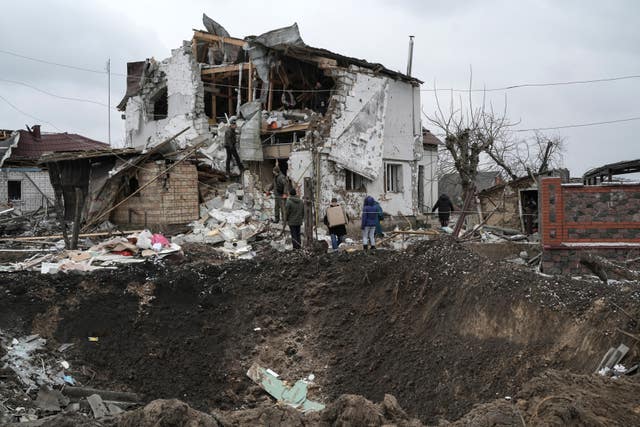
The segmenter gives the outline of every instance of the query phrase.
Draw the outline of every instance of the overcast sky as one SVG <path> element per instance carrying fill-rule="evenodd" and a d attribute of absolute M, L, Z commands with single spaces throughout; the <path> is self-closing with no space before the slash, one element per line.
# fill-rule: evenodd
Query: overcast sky
<path fill-rule="evenodd" d="M 394 70 L 406 71 L 408 34 L 415 35 L 414 75 L 425 82 L 422 88 L 467 88 L 472 66 L 475 88 L 492 88 L 524 83 L 540 83 L 607 78 L 640 74 L 640 2 L 635 0 L 585 1 L 519 1 L 371 0 L 359 2 L 331 1 L 246 1 L 240 2 L 136 0 L 82 1 L 45 0 L 36 2 L 7 2 L 3 9 L 3 23 L 0 27 L 0 49 L 39 59 L 103 72 L 107 58 L 111 58 L 113 73 L 125 74 L 127 62 L 153 57 L 163 59 L 184 40 L 191 38 L 193 28 L 203 28 L 201 17 L 203 11 L 223 25 L 235 37 L 257 34 L 297 22 L 306 44 L 384 64 Z M 107 77 L 104 73 L 82 71 L 23 59 L 0 52 L 0 128 L 13 129 L 40 122 L 44 131 L 73 131 L 101 141 L 107 141 L 107 109 L 104 105 L 60 99 L 37 91 L 33 87 L 61 96 L 88 99 L 105 105 L 108 100 Z M 489 101 L 502 109 L 506 92 L 508 116 L 522 129 L 559 126 L 640 117 L 640 78 L 581 85 L 522 88 L 490 93 Z M 621 123 L 548 132 L 567 138 L 565 164 L 576 177 L 592 166 L 640 157 L 640 120 Z M 124 94 L 125 76 L 113 75 L 111 89 L 111 105 L 117 104 Z M 112 144 L 122 143 L 124 128 L 119 111 L 112 111 Z M 428 115 L 434 111 L 433 92 L 422 91 L 422 105 Z M 444 91 L 439 98 L 445 103 L 450 96 Z"/>

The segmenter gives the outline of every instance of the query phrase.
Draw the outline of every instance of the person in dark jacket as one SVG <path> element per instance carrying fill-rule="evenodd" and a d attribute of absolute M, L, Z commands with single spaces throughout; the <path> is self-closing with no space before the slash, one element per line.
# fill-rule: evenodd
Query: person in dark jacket
<path fill-rule="evenodd" d="M 433 207 L 432 212 L 435 212 L 436 208 L 438 211 L 439 220 L 442 227 L 447 227 L 449 222 L 450 214 L 454 209 L 453 204 L 450 199 L 447 195 L 443 193 L 439 198 L 435 205 Z"/>
<path fill-rule="evenodd" d="M 274 182 L 270 186 L 274 193 L 274 200 L 275 204 L 274 209 L 274 223 L 278 223 L 280 219 L 280 212 L 284 217 L 283 219 L 286 223 L 285 208 L 285 193 L 287 185 L 287 179 L 280 169 L 277 164 L 273 169 Z"/>
<path fill-rule="evenodd" d="M 237 133 L 236 130 L 237 126 L 236 123 L 236 119 L 232 117 L 229 121 L 229 127 L 226 131 L 224 137 L 224 144 L 226 152 L 226 171 L 227 175 L 230 175 L 230 167 L 232 158 L 238 166 L 241 173 L 244 171 L 244 166 L 242 163 L 236 148 Z"/>
<path fill-rule="evenodd" d="M 332 245 L 332 249 L 334 250 L 338 249 L 339 245 L 344 242 L 344 237 L 347 233 L 346 226 L 347 221 L 348 223 L 348 216 L 344 213 L 344 209 L 338 204 L 337 198 L 332 198 L 330 205 L 330 207 L 339 207 L 343 217 L 344 223 L 335 225 L 330 224 L 327 214 L 325 213 L 323 221 L 326 226 L 328 227 Z"/>
<path fill-rule="evenodd" d="M 297 195 L 296 190 L 292 188 L 289 193 L 290 195 L 286 201 L 285 210 L 285 217 L 291 233 L 293 248 L 297 249 L 301 248 L 301 229 L 304 219 L 304 206 L 302 200 Z"/>
<path fill-rule="evenodd" d="M 365 199 L 363 208 L 361 224 L 363 244 L 363 249 L 375 249 L 375 235 L 376 225 L 378 218 L 378 212 L 376 207 L 374 198 L 368 195 Z"/>

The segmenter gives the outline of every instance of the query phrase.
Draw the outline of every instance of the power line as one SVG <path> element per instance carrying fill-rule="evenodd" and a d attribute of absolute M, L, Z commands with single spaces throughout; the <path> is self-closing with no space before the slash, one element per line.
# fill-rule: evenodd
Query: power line
<path fill-rule="evenodd" d="M 97 101 L 89 99 L 81 98 L 69 97 L 55 94 L 39 88 L 35 86 L 23 82 L 5 79 L 0 78 L 0 82 L 4 82 L 24 86 L 53 97 L 66 100 L 73 101 L 90 103 L 106 107 L 108 107 L 108 105 L 104 103 Z"/>
<path fill-rule="evenodd" d="M 94 73 L 101 74 L 107 73 L 104 71 L 86 68 L 73 65 L 66 64 L 45 60 L 24 55 L 13 52 L 0 49 L 0 53 L 8 55 L 41 63 L 63 67 L 76 70 Z"/>
<path fill-rule="evenodd" d="M 516 132 L 524 132 L 546 130 L 554 130 L 570 128 L 574 128 L 594 126 L 609 124 L 619 123 L 640 120 L 640 117 L 630 117 L 632 118 L 618 119 L 614 120 L 597 122 L 593 122 L 578 124 L 563 125 L 550 127 L 545 127 L 525 129 L 516 129 L 512 131 Z"/>
<path fill-rule="evenodd" d="M 444 88 L 422 89 L 420 91 L 427 92 L 449 91 L 458 92 L 485 92 L 504 91 L 518 88 L 535 87 L 560 86 L 567 85 L 575 85 L 606 82 L 634 79 L 640 78 L 640 75 L 628 75 L 626 76 L 619 76 L 615 77 L 586 80 L 580 80 L 559 82 L 539 83 L 530 83 L 518 84 L 501 87 L 485 89 L 464 89 Z"/>
<path fill-rule="evenodd" d="M 56 126 L 49 122 L 41 119 L 30 114 L 22 110 L 16 106 L 7 99 L 4 96 L 0 95 L 0 98 L 12 108 L 18 112 L 22 114 L 35 120 L 36 120 L 36 122 L 40 123 L 40 122 L 48 124 L 59 130 Z"/>
<path fill-rule="evenodd" d="M 420 91 L 425 92 L 451 91 L 458 92 L 488 92 L 509 90 L 518 88 L 574 85 L 598 83 L 634 79 L 640 79 L 640 74 L 629 75 L 595 79 L 554 82 L 536 83 L 526 83 L 486 89 L 466 89 L 444 88 L 421 89 Z M 20 54 L 13 52 L 0 49 L 0 53 L 42 63 L 88 72 L 99 74 L 108 74 L 103 70 L 92 69 L 73 65 L 50 61 Z M 203 82 L 205 85 L 246 89 L 248 87 L 233 85 L 214 84 Z M 326 92 L 332 89 L 310 89 L 308 90 L 290 90 L 293 92 Z M 113 75 L 124 77 L 129 77 L 124 73 L 110 73 Z M 283 89 L 277 90 L 274 91 L 280 92 L 288 90 Z M 132 75 L 128 78 L 135 78 Z M 185 79 L 182 81 L 191 81 Z"/>

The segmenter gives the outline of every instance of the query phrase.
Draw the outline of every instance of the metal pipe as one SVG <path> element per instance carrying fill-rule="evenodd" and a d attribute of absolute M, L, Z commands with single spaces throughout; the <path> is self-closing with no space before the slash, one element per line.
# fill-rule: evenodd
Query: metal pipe
<path fill-rule="evenodd" d="M 411 76 L 412 68 L 413 52 L 414 40 L 414 36 L 410 34 L 409 39 L 409 49 L 408 56 L 407 73 L 405 73 L 409 76 Z"/>

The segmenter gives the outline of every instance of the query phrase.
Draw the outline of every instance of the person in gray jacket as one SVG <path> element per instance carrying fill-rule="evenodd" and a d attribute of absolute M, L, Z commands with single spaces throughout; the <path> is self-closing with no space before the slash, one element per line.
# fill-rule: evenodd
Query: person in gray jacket
<path fill-rule="evenodd" d="M 292 188 L 289 193 L 289 196 L 286 202 L 285 209 L 285 217 L 291 233 L 293 248 L 296 249 L 301 249 L 301 229 L 304 219 L 304 206 L 302 200 L 297 195 L 296 190 Z"/>

